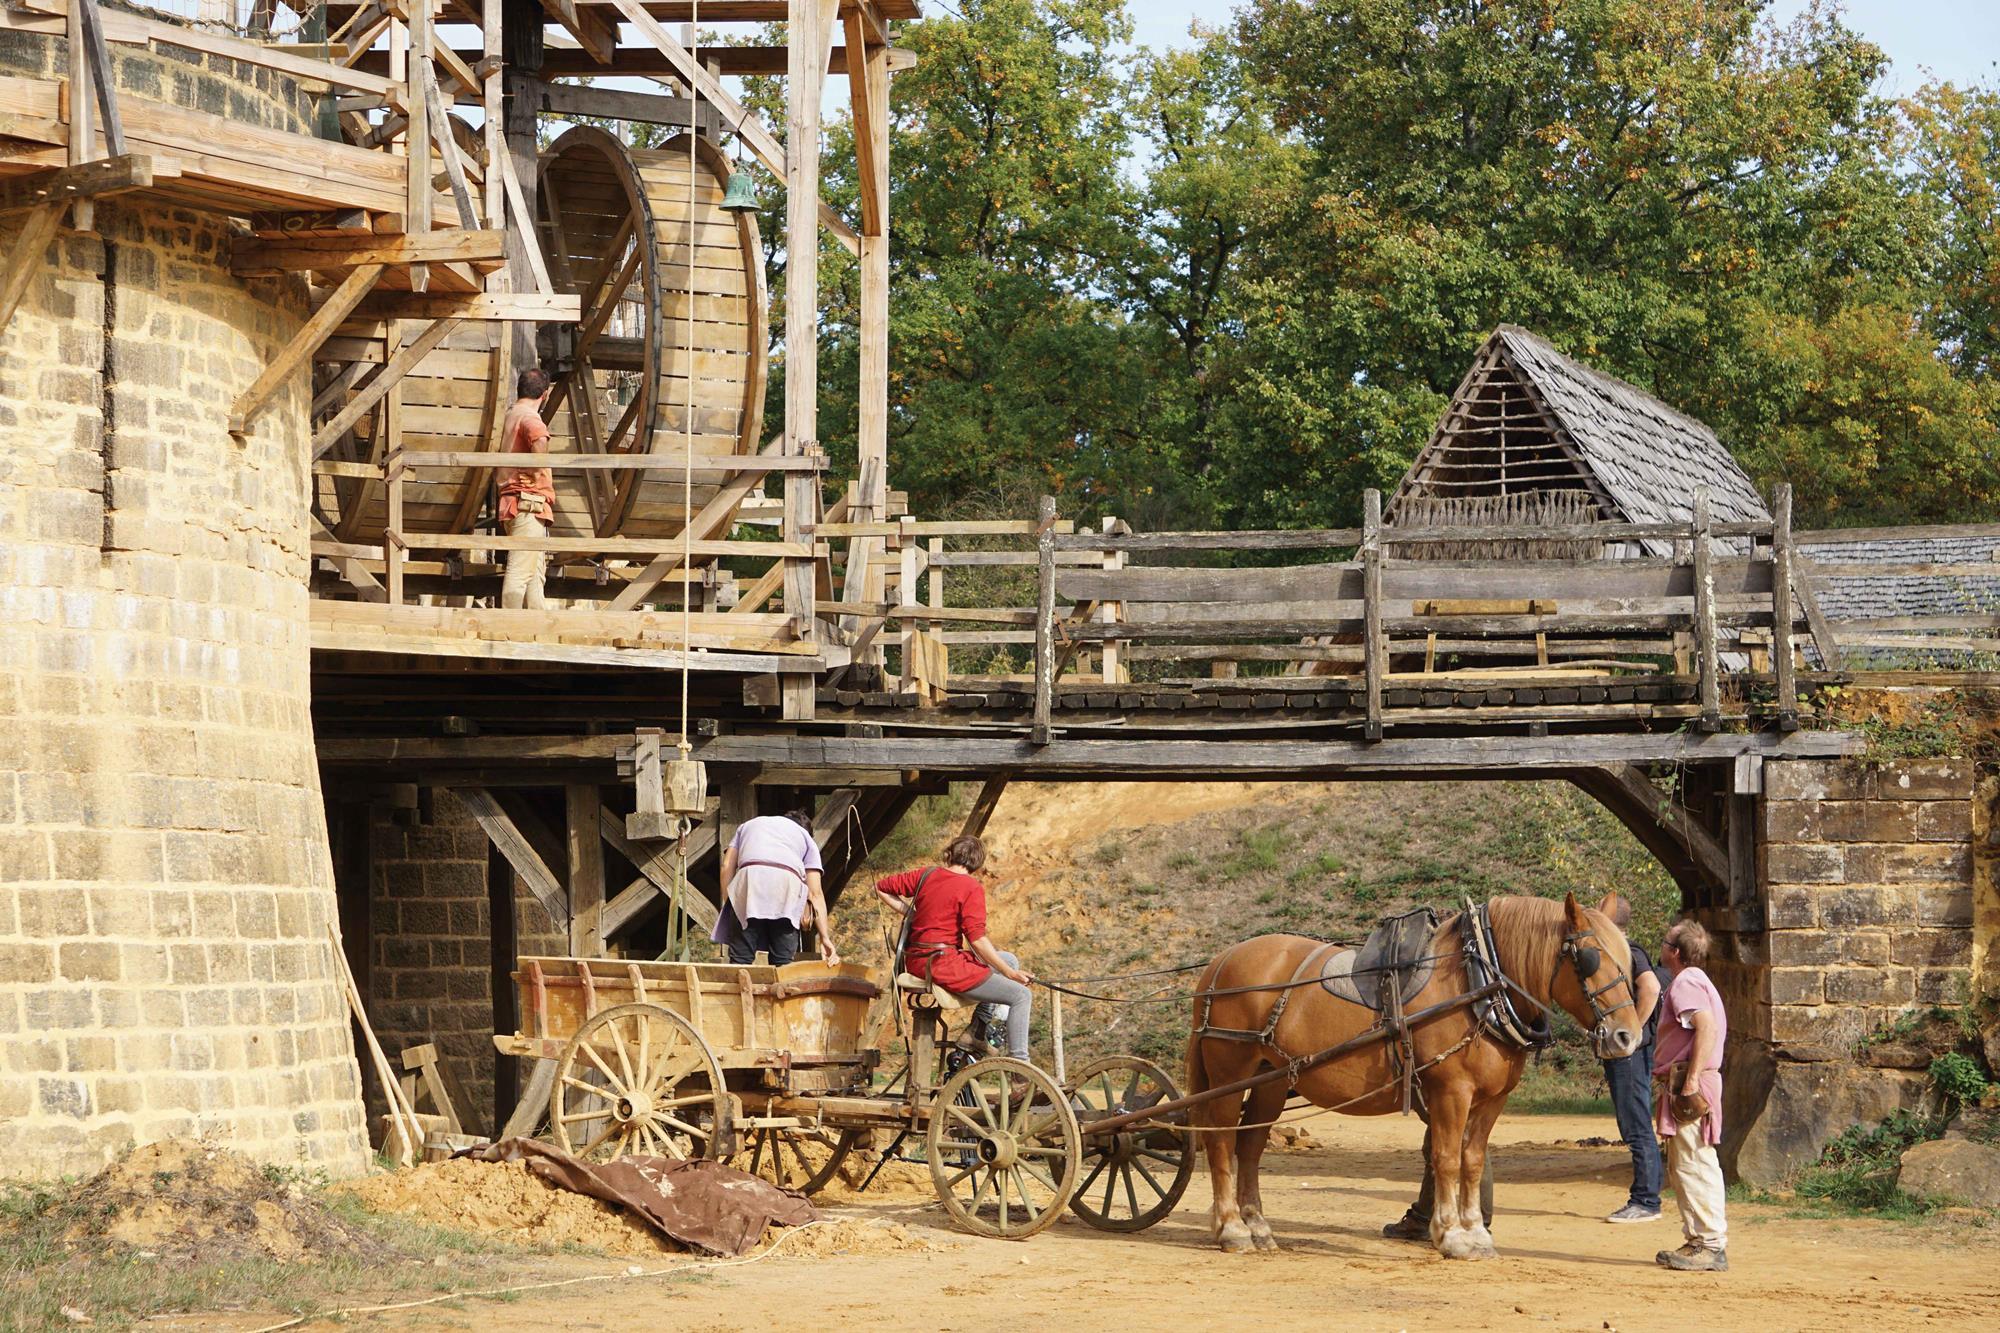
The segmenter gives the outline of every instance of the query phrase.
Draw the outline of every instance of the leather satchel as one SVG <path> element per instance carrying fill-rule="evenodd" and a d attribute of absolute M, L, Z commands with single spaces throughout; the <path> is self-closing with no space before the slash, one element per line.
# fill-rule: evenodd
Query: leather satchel
<path fill-rule="evenodd" d="M 1687 1093 L 1679 1090 L 1686 1084 L 1687 1064 L 1683 1061 L 1674 1064 L 1664 1073 L 1661 1092 L 1668 1098 L 1675 1122 L 1682 1124 L 1695 1124 L 1711 1112 L 1713 1106 L 1701 1092 Z"/>

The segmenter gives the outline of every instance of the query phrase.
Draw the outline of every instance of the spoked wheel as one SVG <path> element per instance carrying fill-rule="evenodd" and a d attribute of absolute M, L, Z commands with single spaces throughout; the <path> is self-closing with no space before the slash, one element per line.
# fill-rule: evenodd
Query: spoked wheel
<path fill-rule="evenodd" d="M 864 1140 L 867 1131 L 858 1128 L 836 1129 L 821 1125 L 789 1128 L 762 1127 L 750 1130 L 731 1164 L 774 1184 L 810 1196 L 832 1181 L 849 1153 Z"/>
<path fill-rule="evenodd" d="M 684 1160 L 723 1157 L 729 1150 L 729 1097 L 718 1062 L 693 1026 L 679 1014 L 657 1005 L 635 1003 L 604 1010 L 585 1021 L 559 1059 L 550 1116 L 556 1146 L 588 1161 L 634 1155 L 656 1155 Z"/>
<path fill-rule="evenodd" d="M 1135 1056 L 1113 1056 L 1091 1063 L 1071 1081 L 1070 1103 L 1084 1132 L 1082 1178 L 1069 1208 L 1093 1227 L 1114 1232 L 1136 1232 L 1150 1227 L 1170 1214 L 1189 1185 L 1195 1162 L 1194 1132 L 1184 1127 L 1150 1127 L 1142 1122 L 1109 1134 L 1092 1135 L 1091 1122 L 1144 1109 L 1178 1098 L 1180 1094 L 1169 1075 L 1155 1063 Z"/>
<path fill-rule="evenodd" d="M 961 1228 L 981 1236 L 1023 1240 L 1050 1225 L 1070 1200 L 1078 1175 L 1082 1143 L 1078 1122 L 1060 1088 L 1048 1076 L 1026 1062 L 996 1057 L 979 1060 L 955 1073 L 938 1092 L 932 1106 L 927 1139 L 927 1155 L 935 1189 L 947 1211 Z M 1015 1105 L 1011 1093 L 1024 1082 L 1027 1096 Z"/>

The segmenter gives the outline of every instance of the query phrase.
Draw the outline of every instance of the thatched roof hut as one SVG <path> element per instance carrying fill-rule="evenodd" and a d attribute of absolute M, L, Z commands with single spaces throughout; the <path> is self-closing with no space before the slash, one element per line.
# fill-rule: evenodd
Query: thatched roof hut
<path fill-rule="evenodd" d="M 1578 363 L 1526 329 L 1503 324 L 1485 341 L 1436 429 L 1389 502 L 1387 521 L 1407 525 L 1567 524 L 1597 520 L 1639 523 L 1688 521 L 1696 486 L 1710 487 L 1712 516 L 1716 522 L 1768 520 L 1768 511 L 1748 477 L 1709 427 L 1621 380 Z M 1602 543 L 1465 543 L 1465 549 L 1431 547 L 1406 553 L 1434 558 L 1543 558 L 1671 554 L 1671 543 L 1648 541 L 1603 549 Z"/>

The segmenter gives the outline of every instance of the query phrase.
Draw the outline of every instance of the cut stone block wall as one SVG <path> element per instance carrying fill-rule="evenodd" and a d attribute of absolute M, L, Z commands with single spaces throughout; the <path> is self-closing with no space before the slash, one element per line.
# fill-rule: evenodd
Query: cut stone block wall
<path fill-rule="evenodd" d="M 428 819 L 401 820 L 384 811 L 376 811 L 370 831 L 373 874 L 371 901 L 370 1013 L 393 1064 L 404 1047 L 435 1041 L 469 1103 L 458 1109 L 469 1132 L 491 1133 L 497 1056 L 492 1043 L 494 1017 L 487 837 L 450 790 L 433 791 Z M 514 879 L 516 954 L 567 954 L 567 941 L 518 878 Z M 387 1109 L 371 1096 L 371 1121 Z"/>
<path fill-rule="evenodd" d="M 1924 1080 L 1917 1071 L 1871 1067 L 1857 1057 L 1857 1042 L 1915 1006 L 1964 1002 L 1972 992 L 1974 929 L 1974 771 L 1968 760 L 1914 760 L 1875 764 L 1853 761 L 1775 761 L 1766 763 L 1757 834 L 1760 897 L 1755 913 L 1723 908 L 1700 914 L 1716 938 L 1710 970 L 1726 1000 L 1731 1022 L 1725 1092 L 1725 1162 L 1746 1180 L 1773 1181 L 1817 1155 L 1827 1138 L 1851 1124 L 1871 1122 L 1914 1100 Z"/>
<path fill-rule="evenodd" d="M 0 1174 L 46 1176 L 93 1170 L 129 1141 L 208 1131 L 259 1158 L 354 1172 L 365 1160 L 356 1066 L 329 933 L 336 907 L 309 718 L 305 378 L 295 379 L 239 441 L 224 429 L 229 406 L 300 326 L 305 294 L 296 283 L 239 280 L 228 273 L 223 223 L 189 211 L 123 197 L 97 204 L 97 235 L 61 231 L 0 343 L 0 836 Z M 20 218 L 0 221 L 0 253 L 20 231 Z"/>

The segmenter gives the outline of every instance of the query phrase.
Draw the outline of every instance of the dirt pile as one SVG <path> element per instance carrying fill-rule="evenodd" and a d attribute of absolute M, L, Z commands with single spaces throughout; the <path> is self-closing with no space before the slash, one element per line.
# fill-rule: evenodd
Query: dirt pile
<path fill-rule="evenodd" d="M 55 1206 L 72 1219 L 64 1238 L 79 1247 L 110 1241 L 169 1261 L 197 1257 L 206 1262 L 241 1257 L 266 1257 L 289 1261 L 309 1261 L 357 1251 L 366 1244 L 365 1236 L 327 1211 L 299 1183 L 286 1183 L 230 1150 L 197 1140 L 172 1139 L 134 1148 Z"/>
<path fill-rule="evenodd" d="M 654 1257 L 683 1251 L 624 1211 L 599 1200 L 560 1189 L 533 1174 L 524 1163 L 489 1163 L 458 1158 L 333 1186 L 334 1191 L 349 1194 L 373 1211 L 399 1214 L 529 1248 L 556 1249 L 573 1246 L 630 1256 Z"/>

